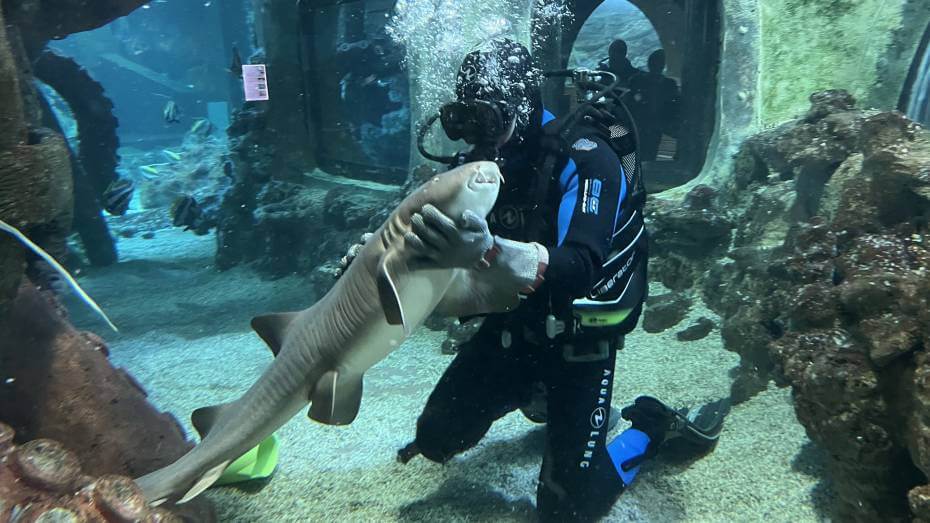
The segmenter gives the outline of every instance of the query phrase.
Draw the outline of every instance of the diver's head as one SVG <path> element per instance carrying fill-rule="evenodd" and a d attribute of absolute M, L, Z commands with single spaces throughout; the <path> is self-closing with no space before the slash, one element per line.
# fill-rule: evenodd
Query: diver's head
<path fill-rule="evenodd" d="M 454 140 L 461 139 L 472 145 L 499 148 L 509 142 L 519 142 L 533 135 L 541 125 L 542 107 L 539 71 L 534 67 L 530 53 L 523 45 L 508 39 L 491 41 L 489 49 L 470 52 L 465 58 L 457 73 L 455 90 L 456 100 L 443 106 L 440 111 L 441 123 L 448 136 Z"/>
<path fill-rule="evenodd" d="M 616 39 L 609 45 L 608 56 L 610 62 L 617 64 L 621 61 L 627 58 L 628 46 L 624 40 L 620 39 Z"/>
<path fill-rule="evenodd" d="M 656 74 L 661 74 L 664 72 L 666 65 L 666 59 L 665 50 L 659 49 L 650 54 L 648 58 L 647 65 L 649 72 Z"/>

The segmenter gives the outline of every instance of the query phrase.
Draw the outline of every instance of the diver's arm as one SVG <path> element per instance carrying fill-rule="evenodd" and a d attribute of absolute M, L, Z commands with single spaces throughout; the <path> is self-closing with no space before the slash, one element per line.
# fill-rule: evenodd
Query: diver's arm
<path fill-rule="evenodd" d="M 585 295 L 600 276 L 600 268 L 608 252 L 620 202 L 625 195 L 625 182 L 619 158 L 601 138 L 591 137 L 572 153 L 572 160 L 560 179 L 563 195 L 559 210 L 559 236 L 557 245 L 548 247 L 540 244 L 514 241 L 491 235 L 483 218 L 472 214 L 459 225 L 430 205 L 412 217 L 412 230 L 405 238 L 410 249 L 424 265 L 467 268 L 477 267 L 491 272 L 483 278 L 509 289 L 503 282 L 516 285 L 526 293 L 535 291 L 546 281 L 552 291 L 578 297 Z"/>
<path fill-rule="evenodd" d="M 607 143 L 593 135 L 579 140 L 572 146 L 571 161 L 560 177 L 559 184 L 563 194 L 558 213 L 558 234 L 557 245 L 549 247 L 549 265 L 545 276 L 546 286 L 552 292 L 577 298 L 586 295 L 601 276 L 601 267 L 608 254 L 620 206 L 626 194 L 626 182 L 619 159 Z"/>

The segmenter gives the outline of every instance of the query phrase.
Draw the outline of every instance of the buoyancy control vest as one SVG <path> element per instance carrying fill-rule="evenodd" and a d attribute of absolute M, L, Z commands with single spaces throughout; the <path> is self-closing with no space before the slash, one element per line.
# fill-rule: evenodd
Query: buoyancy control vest
<path fill-rule="evenodd" d="M 491 231 L 513 240 L 556 245 L 558 236 L 557 214 L 562 195 L 558 180 L 569 161 L 569 145 L 581 138 L 598 134 L 620 159 L 627 189 L 610 242 L 609 254 L 599 272 L 600 278 L 587 295 L 572 304 L 571 312 L 578 324 L 590 326 L 615 326 L 625 320 L 630 311 L 641 303 L 645 295 L 645 269 L 648 241 L 643 219 L 643 209 L 646 199 L 640 164 L 637 160 L 635 134 L 611 115 L 601 112 L 597 117 L 576 119 L 566 126 L 550 115 L 546 117 L 540 144 L 541 152 L 530 161 L 510 158 L 504 166 L 505 178 L 515 178 L 520 183 L 504 184 L 497 203 L 488 218 Z M 551 297 L 536 292 L 521 309 L 527 314 L 537 316 L 554 313 L 569 321 L 567 310 L 554 310 Z"/>

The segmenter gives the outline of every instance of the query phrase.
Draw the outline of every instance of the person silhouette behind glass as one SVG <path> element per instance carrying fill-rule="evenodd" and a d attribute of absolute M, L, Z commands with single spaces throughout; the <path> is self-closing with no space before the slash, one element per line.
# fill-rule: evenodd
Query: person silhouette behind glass
<path fill-rule="evenodd" d="M 652 161 L 656 159 L 662 134 L 678 137 L 680 97 L 679 87 L 676 81 L 664 75 L 666 60 L 665 51 L 660 49 L 650 54 L 647 64 L 647 71 L 635 74 L 629 81 L 630 92 L 626 98 L 637 125 L 639 149 L 643 160 Z"/>
<path fill-rule="evenodd" d="M 601 61 L 598 65 L 598 70 L 608 71 L 616 75 L 619 81 L 619 86 L 624 87 L 628 87 L 630 78 L 644 71 L 633 66 L 627 56 L 628 52 L 628 47 L 626 42 L 621 39 L 616 39 L 610 44 L 608 52 L 608 58 Z"/>

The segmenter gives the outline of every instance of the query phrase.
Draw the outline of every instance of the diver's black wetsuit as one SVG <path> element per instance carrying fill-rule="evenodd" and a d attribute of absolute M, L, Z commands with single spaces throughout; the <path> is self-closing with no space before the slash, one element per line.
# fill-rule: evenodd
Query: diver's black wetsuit
<path fill-rule="evenodd" d="M 433 391 L 417 424 L 415 445 L 424 456 L 440 463 L 478 443 L 494 421 L 529 402 L 535 382 L 545 384 L 547 396 L 547 442 L 537 495 L 538 513 L 544 521 L 590 521 L 605 515 L 625 486 L 604 449 L 617 350 L 622 347 L 623 336 L 636 326 L 646 291 L 646 236 L 642 227 L 641 209 L 635 209 L 629 183 L 618 157 L 601 135 L 581 132 L 553 176 L 549 177 L 545 201 L 534 210 L 537 189 L 533 187 L 539 162 L 527 155 L 527 147 L 501 152 L 506 161 L 501 169 L 507 181 L 488 220 L 492 232 L 508 239 L 545 244 L 551 256 L 543 285 L 511 313 L 488 316 L 480 330 L 460 351 Z M 580 328 L 567 324 L 565 332 L 549 339 L 544 325 L 549 314 L 562 321 L 570 321 L 572 299 L 586 296 L 593 287 L 603 288 L 609 277 L 601 267 L 609 259 L 620 259 L 625 274 L 612 282 L 624 289 L 622 303 L 633 310 L 622 324 L 609 328 Z"/>

